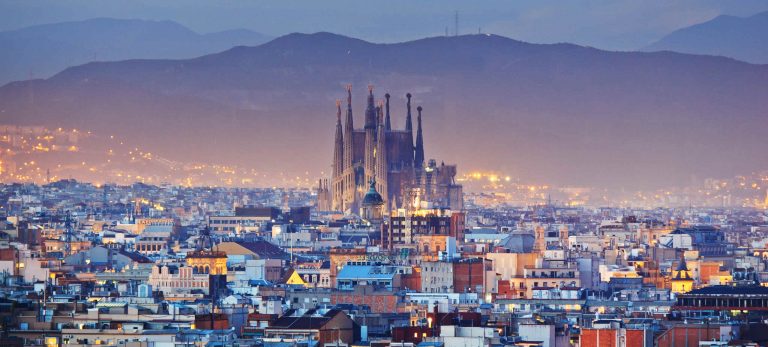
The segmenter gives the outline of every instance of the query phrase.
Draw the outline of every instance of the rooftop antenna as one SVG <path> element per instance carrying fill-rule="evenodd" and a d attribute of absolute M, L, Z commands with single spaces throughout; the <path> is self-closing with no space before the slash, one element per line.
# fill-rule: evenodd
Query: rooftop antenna
<path fill-rule="evenodd" d="M 455 30 L 455 36 L 458 36 L 459 34 L 459 13 L 457 9 L 455 12 L 454 22 Z"/>

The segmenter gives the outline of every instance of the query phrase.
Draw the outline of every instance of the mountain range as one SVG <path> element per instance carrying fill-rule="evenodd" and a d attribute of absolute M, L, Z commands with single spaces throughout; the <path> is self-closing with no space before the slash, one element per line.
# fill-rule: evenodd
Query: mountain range
<path fill-rule="evenodd" d="M 631 190 L 685 184 L 696 178 L 719 177 L 765 169 L 768 157 L 764 142 L 768 127 L 768 66 L 754 65 L 728 58 L 665 52 L 611 52 L 568 44 L 532 44 L 494 35 L 471 35 L 429 38 L 394 44 L 377 44 L 329 33 L 287 35 L 255 47 L 240 47 L 191 59 L 169 60 L 156 59 L 89 63 L 67 69 L 50 78 L 11 83 L 0 88 L 0 123 L 76 127 L 104 134 L 120 134 L 162 156 L 176 160 L 230 163 L 274 173 L 304 173 L 307 169 L 329 172 L 336 115 L 335 100 L 345 98 L 344 86 L 352 83 L 356 126 L 362 125 L 368 83 L 373 85 L 376 98 L 391 93 L 393 126 L 404 127 L 406 91 L 414 95 L 414 106 L 422 105 L 427 156 L 459 165 L 459 170 L 494 169 L 534 182 Z"/>
<path fill-rule="evenodd" d="M 747 17 L 740 17 L 725 15 L 719 16 L 709 21 L 674 31 L 658 41 L 643 49 L 647 51 L 661 51 L 665 50 L 693 54 L 702 54 L 731 57 L 740 60 L 757 64 L 768 64 L 768 12 L 763 12 Z"/>
<path fill-rule="evenodd" d="M 46 78 L 68 67 L 94 61 L 104 61 L 149 58 L 159 58 L 174 59 L 189 58 L 222 51 L 238 45 L 257 45 L 268 41 L 270 37 L 248 30 L 238 29 L 206 34 L 199 34 L 173 21 L 154 21 L 130 19 L 97 18 L 81 21 L 39 25 L 11 31 L 0 32 L 0 85 L 16 80 L 23 80 L 35 77 Z"/>

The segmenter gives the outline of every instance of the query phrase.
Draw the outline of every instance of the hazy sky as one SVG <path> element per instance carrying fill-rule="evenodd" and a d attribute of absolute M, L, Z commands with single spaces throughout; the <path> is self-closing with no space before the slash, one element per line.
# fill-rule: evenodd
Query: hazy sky
<path fill-rule="evenodd" d="M 176 21 L 199 32 L 207 32 L 238 28 L 245 28 L 275 36 L 293 32 L 307 32 L 328 31 L 380 42 L 400 41 L 442 34 L 447 30 L 453 32 L 455 10 L 459 12 L 459 33 L 476 33 L 479 28 L 482 32 L 499 34 L 526 41 L 542 43 L 570 42 L 607 49 L 633 49 L 645 46 L 673 30 L 708 20 L 720 14 L 744 16 L 768 10 L 768 0 L 581 0 L 512 0 L 468 1 L 446 0 L 425 1 L 403 0 L 386 1 L 324 0 L 239 1 L 229 0 L 205 1 L 199 0 L 0 0 L 0 30 L 9 30 L 31 25 L 100 17 L 131 18 Z"/>

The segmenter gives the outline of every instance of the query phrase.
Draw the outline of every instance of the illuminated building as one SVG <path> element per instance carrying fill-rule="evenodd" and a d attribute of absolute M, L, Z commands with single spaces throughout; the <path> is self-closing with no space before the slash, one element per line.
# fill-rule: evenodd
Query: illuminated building
<path fill-rule="evenodd" d="M 692 290 L 694 281 L 688 268 L 685 260 L 683 255 L 677 268 L 672 272 L 671 283 L 671 291 L 674 293 L 684 293 L 688 292 Z"/>
<path fill-rule="evenodd" d="M 157 290 L 162 292 L 167 295 L 173 293 L 188 293 L 194 290 L 202 291 L 207 293 L 209 290 L 209 275 L 195 272 L 192 267 L 186 266 L 162 265 L 154 265 L 150 274 L 147 283 Z"/>
<path fill-rule="evenodd" d="M 136 234 L 140 234 L 148 227 L 152 226 L 165 227 L 171 229 L 168 231 L 173 232 L 173 230 L 176 226 L 174 219 L 168 218 L 140 218 L 136 220 Z"/>
<path fill-rule="evenodd" d="M 332 248 L 329 255 L 330 267 L 330 277 L 331 283 L 335 283 L 338 272 L 343 266 L 349 262 L 364 262 L 368 261 L 368 256 L 366 252 L 366 248 Z"/>
<path fill-rule="evenodd" d="M 322 261 L 324 262 L 305 263 L 301 264 L 295 269 L 298 274 L 306 282 L 306 286 L 311 287 L 328 288 L 332 287 L 332 283 L 330 281 L 330 261 Z"/>
<path fill-rule="evenodd" d="M 235 233 L 239 233 L 245 231 L 258 231 L 261 225 L 278 219 L 281 213 L 280 209 L 273 207 L 236 207 L 234 216 L 211 216 L 207 217 L 208 226 L 213 233 L 218 235 Z"/>
<path fill-rule="evenodd" d="M 768 310 L 768 287 L 756 285 L 714 285 L 693 290 L 678 295 L 676 304 L 672 309 L 682 312 L 686 315 L 694 315 L 699 312 L 714 311 L 737 313 L 752 312 L 756 315 L 766 317 Z"/>
<path fill-rule="evenodd" d="M 227 257 L 226 253 L 219 251 L 196 251 L 187 255 L 186 260 L 187 266 L 192 267 L 195 273 L 217 275 L 227 275 L 227 266 L 226 268 Z"/>
<path fill-rule="evenodd" d="M 152 254 L 156 254 L 167 251 L 170 242 L 173 237 L 177 235 L 178 227 L 174 219 L 166 218 L 145 218 L 141 219 L 137 219 L 135 225 L 137 237 L 134 247 L 137 251 L 145 255 Z"/>
<path fill-rule="evenodd" d="M 287 272 L 285 277 L 281 280 L 281 284 L 291 285 L 295 286 L 308 287 L 308 284 L 300 275 L 295 269 L 292 269 Z"/>
<path fill-rule="evenodd" d="M 653 334 L 651 330 L 645 329 L 634 329 L 626 328 L 621 320 L 611 320 L 606 319 L 602 320 L 595 320 L 592 325 L 592 328 L 583 328 L 579 336 L 579 346 L 614 347 L 649 347 L 654 345 Z"/>
<path fill-rule="evenodd" d="M 383 219 L 383 213 L 384 201 L 381 195 L 376 190 L 376 183 L 373 179 L 370 184 L 369 190 L 364 197 L 362 202 L 361 217 L 365 220 L 378 223 Z"/>
<path fill-rule="evenodd" d="M 207 228 L 202 231 L 199 240 L 198 238 L 197 250 L 186 255 L 186 263 L 188 267 L 192 268 L 195 274 L 218 275 L 227 275 L 227 255 L 225 252 L 217 250 L 211 250 L 212 243 L 209 230 Z"/>
<path fill-rule="evenodd" d="M 398 248 L 413 248 L 416 244 L 416 240 L 417 236 L 447 236 L 451 237 L 455 240 L 462 240 L 464 237 L 465 221 L 465 213 L 439 209 L 437 210 L 419 210 L 408 212 L 401 210 L 391 216 L 387 224 L 383 225 L 382 230 L 382 248 L 392 250 Z"/>
<path fill-rule="evenodd" d="M 442 164 L 438 166 L 434 160 L 425 161 L 421 107 L 416 108 L 418 112 L 415 145 L 411 111 L 411 95 L 407 94 L 407 112 L 405 130 L 394 130 L 391 126 L 389 99 L 389 94 L 385 95 L 386 101 L 377 106 L 374 99 L 373 88 L 369 87 L 364 129 L 354 129 L 351 94 L 351 85 L 347 89 L 347 106 L 346 117 L 343 127 L 341 103 L 337 101 L 337 117 L 333 155 L 332 176 L 329 190 L 327 182 L 321 180 L 318 189 L 318 207 L 327 207 L 334 211 L 354 212 L 360 209 L 369 182 L 376 181 L 375 189 L 382 195 L 385 206 L 402 206 L 408 208 L 418 208 L 421 201 L 429 201 L 457 210 L 462 210 L 462 186 L 455 184 L 456 166 Z"/>

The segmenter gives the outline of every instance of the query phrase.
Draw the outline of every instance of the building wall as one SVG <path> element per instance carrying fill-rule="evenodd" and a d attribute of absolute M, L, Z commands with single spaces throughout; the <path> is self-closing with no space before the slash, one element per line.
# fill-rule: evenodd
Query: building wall
<path fill-rule="evenodd" d="M 580 336 L 579 343 L 579 347 L 620 347 L 617 343 L 617 329 L 582 329 Z"/>
<path fill-rule="evenodd" d="M 339 271 L 347 262 L 352 261 L 366 261 L 367 257 L 366 252 L 364 248 L 356 248 L 358 249 L 344 250 L 332 250 L 329 257 L 330 263 L 330 275 L 332 284 L 336 283 L 336 277 Z"/>
<path fill-rule="evenodd" d="M 220 252 L 201 252 L 199 253 L 192 253 L 187 256 L 186 261 L 187 266 L 197 270 L 196 273 L 203 273 L 215 275 L 227 275 L 227 258 L 226 253 Z"/>
<path fill-rule="evenodd" d="M 178 273 L 170 273 L 167 266 L 155 266 L 153 267 L 147 283 L 157 290 L 166 293 L 188 292 L 197 289 L 207 293 L 209 290 L 209 275 L 205 274 L 193 274 L 193 269 L 190 267 L 178 267 Z"/>
<path fill-rule="evenodd" d="M 449 236 L 443 235 L 417 235 L 414 239 L 417 248 L 417 252 L 422 255 L 422 259 L 433 261 L 439 260 L 439 253 L 447 250 L 448 241 Z"/>
<path fill-rule="evenodd" d="M 398 300 L 397 296 L 393 293 L 376 293 L 376 294 L 357 291 L 359 292 L 335 292 L 331 294 L 331 305 L 343 304 L 368 305 L 373 313 L 391 313 L 396 311 Z"/>
<path fill-rule="evenodd" d="M 170 233 L 174 233 L 176 228 L 175 221 L 170 218 L 144 218 L 136 220 L 136 233 L 140 234 L 149 226 L 161 226 L 168 227 L 167 231 Z"/>
<path fill-rule="evenodd" d="M 479 261 L 475 262 L 456 262 L 452 263 L 453 267 L 453 284 L 454 292 L 458 293 L 471 292 L 477 292 L 482 289 L 487 285 L 484 280 L 485 276 L 485 261 Z"/>
<path fill-rule="evenodd" d="M 654 343 L 651 332 L 647 330 L 635 329 L 625 329 L 582 329 L 580 336 L 580 347 L 651 347 Z"/>
<path fill-rule="evenodd" d="M 555 338 L 555 325 L 524 324 L 519 325 L 519 335 L 523 341 L 542 341 L 542 346 L 547 347 L 554 346 Z"/>
<path fill-rule="evenodd" d="M 321 346 L 326 344 L 335 342 L 339 340 L 347 344 L 352 344 L 355 338 L 354 333 L 354 325 L 352 320 L 345 313 L 339 313 L 324 325 L 320 331 L 319 342 Z"/>
<path fill-rule="evenodd" d="M 421 264 L 421 291 L 427 293 L 434 293 L 453 292 L 453 284 L 454 280 L 453 271 L 453 263 L 428 261 Z"/>
<path fill-rule="evenodd" d="M 720 267 L 722 264 L 721 262 L 713 261 L 699 261 L 699 268 L 698 279 L 700 284 L 706 284 L 710 282 L 710 278 L 720 274 Z"/>
<path fill-rule="evenodd" d="M 525 266 L 534 266 L 538 255 L 535 253 L 486 253 L 486 258 L 493 260 L 493 270 L 500 275 L 502 280 L 510 280 L 511 278 L 522 277 L 524 274 L 524 270 Z"/>
<path fill-rule="evenodd" d="M 656 345 L 659 347 L 698 347 L 700 341 L 705 341 L 720 338 L 720 327 L 716 326 L 711 326 L 708 328 L 705 326 L 676 326 L 656 338 Z"/>

